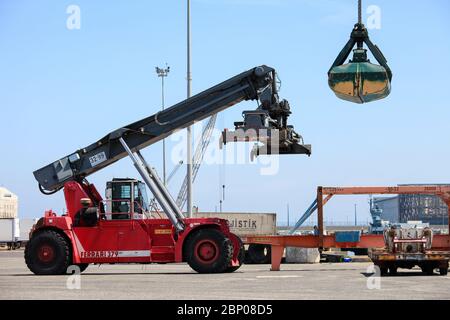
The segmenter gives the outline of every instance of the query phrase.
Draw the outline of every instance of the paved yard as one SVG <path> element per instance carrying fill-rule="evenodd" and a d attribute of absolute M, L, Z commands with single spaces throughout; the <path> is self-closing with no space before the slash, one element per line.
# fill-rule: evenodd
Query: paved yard
<path fill-rule="evenodd" d="M 367 273 L 370 263 L 299 265 L 282 265 L 282 272 L 270 272 L 270 265 L 246 265 L 233 274 L 204 275 L 195 273 L 185 264 L 147 265 L 112 265 L 90 266 L 81 276 L 79 280 L 65 276 L 35 276 L 27 268 L 23 259 L 23 251 L 0 251 L 0 299 L 196 299 L 368 299 L 450 299 L 450 276 L 423 276 L 420 270 L 400 270 L 399 276 L 378 278 Z M 67 283 L 74 288 L 79 285 L 80 289 L 67 289 Z"/>

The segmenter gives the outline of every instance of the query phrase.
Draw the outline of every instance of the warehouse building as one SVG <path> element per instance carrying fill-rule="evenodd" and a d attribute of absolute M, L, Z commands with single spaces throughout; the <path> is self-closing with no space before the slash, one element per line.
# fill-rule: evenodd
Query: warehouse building
<path fill-rule="evenodd" d="M 3 187 L 0 187 L 0 219 L 2 219 L 17 218 L 18 210 L 18 197 L 7 189 Z"/>
<path fill-rule="evenodd" d="M 430 195 L 399 195 L 399 212 L 400 222 L 415 221 L 421 221 L 425 223 L 429 223 L 432 225 L 448 225 L 448 211 L 447 206 L 439 197 Z M 401 185 L 404 186 L 425 186 L 423 185 L 411 184 L 409 185 Z"/>
<path fill-rule="evenodd" d="M 400 195 L 393 197 L 382 197 L 374 198 L 374 204 L 383 210 L 382 219 L 394 223 L 406 223 L 409 221 L 420 221 L 434 225 L 448 225 L 448 211 L 447 206 L 439 197 L 432 195 Z M 425 186 L 428 184 L 406 184 L 398 186 Z"/>

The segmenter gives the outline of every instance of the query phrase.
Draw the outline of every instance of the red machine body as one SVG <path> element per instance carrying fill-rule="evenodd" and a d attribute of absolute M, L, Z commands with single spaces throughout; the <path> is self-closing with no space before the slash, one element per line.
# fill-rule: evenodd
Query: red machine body
<path fill-rule="evenodd" d="M 231 233 L 226 220 L 217 218 L 188 218 L 184 219 L 185 229 L 178 234 L 169 219 L 135 218 L 131 214 L 130 219 L 106 220 L 103 211 L 102 198 L 93 184 L 70 181 L 65 184 L 64 193 L 68 210 L 66 214 L 59 216 L 51 210 L 46 212 L 44 217 L 39 220 L 32 230 L 32 236 L 44 231 L 51 230 L 58 233 L 65 238 L 70 248 L 71 264 L 78 265 L 112 263 L 161 263 L 182 262 L 186 261 L 186 247 L 189 239 L 201 230 L 210 229 L 218 230 L 231 241 L 233 248 L 233 255 L 229 267 L 238 267 L 242 262 L 239 258 L 241 244 L 239 238 Z M 211 261 L 221 252 L 214 242 L 205 240 L 197 244 L 194 251 L 196 258 L 206 262 Z M 92 202 L 91 208 L 98 206 L 98 221 L 92 225 L 86 225 L 81 221 L 77 223 L 77 216 L 83 208 L 81 200 L 89 198 Z M 55 253 L 52 248 L 44 244 L 38 250 L 38 257 L 50 260 Z"/>

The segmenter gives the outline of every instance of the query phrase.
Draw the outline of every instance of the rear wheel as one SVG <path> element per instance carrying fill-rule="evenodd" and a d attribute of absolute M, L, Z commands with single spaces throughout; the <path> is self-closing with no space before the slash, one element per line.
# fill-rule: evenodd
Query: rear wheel
<path fill-rule="evenodd" d="M 396 276 L 397 274 L 397 270 L 399 269 L 395 266 L 391 266 L 390 268 L 389 266 L 389 274 L 392 276 Z"/>
<path fill-rule="evenodd" d="M 197 232 L 189 239 L 186 248 L 186 260 L 192 269 L 200 273 L 221 273 L 226 271 L 231 262 L 233 254 L 233 247 L 231 241 L 221 232 L 215 229 L 202 229 Z"/>
<path fill-rule="evenodd" d="M 426 266 L 422 267 L 422 272 L 427 275 L 432 275 L 434 274 L 434 270 L 433 266 Z"/>
<path fill-rule="evenodd" d="M 440 275 L 445 276 L 448 274 L 448 269 L 447 267 L 445 268 L 440 268 L 439 271 Z"/>
<path fill-rule="evenodd" d="M 64 237 L 57 232 L 52 230 L 45 230 L 33 236 L 27 244 L 25 250 L 25 261 L 28 267 L 34 274 L 41 275 L 56 275 L 65 274 L 67 269 L 70 264 L 70 251 L 69 246 Z"/>

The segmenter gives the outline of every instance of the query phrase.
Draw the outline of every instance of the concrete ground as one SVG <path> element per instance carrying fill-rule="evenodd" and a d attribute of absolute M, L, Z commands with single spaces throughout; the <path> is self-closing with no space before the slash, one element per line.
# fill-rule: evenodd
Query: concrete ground
<path fill-rule="evenodd" d="M 283 264 L 281 272 L 270 272 L 270 265 L 245 265 L 235 273 L 227 274 L 205 275 L 195 273 L 185 264 L 147 265 L 113 265 L 91 266 L 82 274 L 79 280 L 65 276 L 35 276 L 27 268 L 24 262 L 22 250 L 10 252 L 0 250 L 0 299 L 166 299 L 212 299 L 216 300 L 237 299 L 406 299 L 450 299 L 450 276 L 423 276 L 419 270 L 401 270 L 399 276 L 378 278 L 366 273 L 373 264 L 367 263 L 297 265 Z M 67 289 L 68 281 L 70 286 L 75 287 L 79 285 L 81 289 Z"/>

